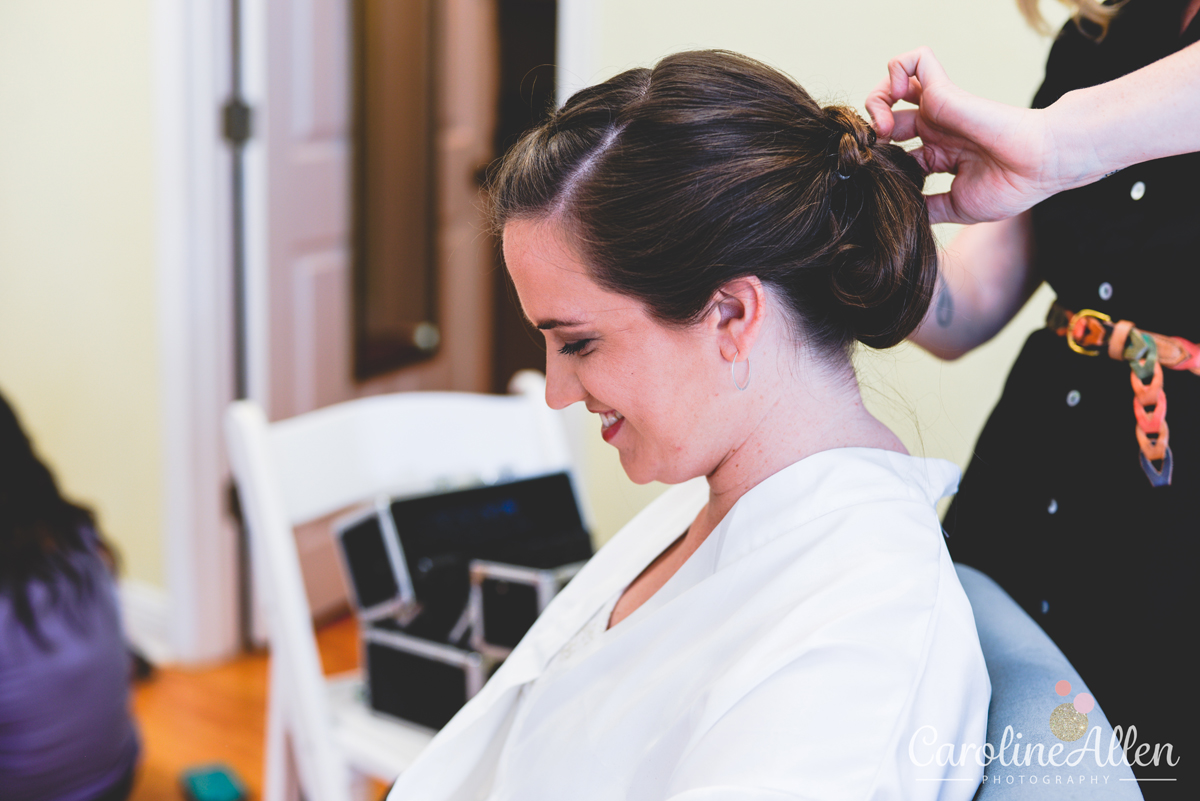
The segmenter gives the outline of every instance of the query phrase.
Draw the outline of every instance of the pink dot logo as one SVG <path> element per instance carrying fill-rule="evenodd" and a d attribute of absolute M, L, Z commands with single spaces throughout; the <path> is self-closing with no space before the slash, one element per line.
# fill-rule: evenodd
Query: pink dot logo
<path fill-rule="evenodd" d="M 1087 714 L 1095 708 L 1095 700 L 1089 693 L 1079 692 L 1071 703 L 1062 703 L 1055 707 L 1051 714 L 1049 722 L 1051 731 L 1061 740 L 1068 742 L 1076 741 L 1085 735 L 1088 727 Z M 1068 696 L 1073 688 L 1068 680 L 1061 680 L 1055 684 L 1055 692 L 1061 697 Z"/>

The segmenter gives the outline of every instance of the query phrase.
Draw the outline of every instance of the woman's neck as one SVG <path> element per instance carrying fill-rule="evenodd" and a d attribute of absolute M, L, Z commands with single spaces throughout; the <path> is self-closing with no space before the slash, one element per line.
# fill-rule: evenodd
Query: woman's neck
<path fill-rule="evenodd" d="M 790 465 L 819 452 L 848 447 L 878 448 L 907 454 L 907 450 L 897 436 L 866 409 L 851 366 L 842 368 L 813 364 L 775 382 L 761 399 L 746 436 L 728 455 L 709 476 L 710 500 L 688 535 L 689 539 L 706 537 L 742 496 L 759 483 Z"/>

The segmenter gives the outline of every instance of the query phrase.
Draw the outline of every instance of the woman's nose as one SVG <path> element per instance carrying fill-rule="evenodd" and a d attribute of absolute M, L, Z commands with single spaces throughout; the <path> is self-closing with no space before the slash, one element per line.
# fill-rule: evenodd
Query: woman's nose
<path fill-rule="evenodd" d="M 576 372 L 571 365 L 564 362 L 569 358 L 556 353 L 552 349 L 547 354 L 546 381 L 546 402 L 552 409 L 561 410 L 578 401 L 585 399 L 586 394 Z"/>

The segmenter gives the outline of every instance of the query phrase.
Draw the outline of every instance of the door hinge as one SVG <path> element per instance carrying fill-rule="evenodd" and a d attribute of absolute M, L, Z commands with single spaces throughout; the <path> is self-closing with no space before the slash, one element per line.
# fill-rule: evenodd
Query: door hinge
<path fill-rule="evenodd" d="M 225 499 L 226 513 L 239 525 L 244 524 L 242 506 L 237 485 L 232 479 L 226 480 L 225 493 Z"/>
<path fill-rule="evenodd" d="M 233 98 L 225 102 L 222 108 L 222 131 L 224 138 L 236 147 L 240 147 L 252 137 L 252 108 L 239 98 Z"/>

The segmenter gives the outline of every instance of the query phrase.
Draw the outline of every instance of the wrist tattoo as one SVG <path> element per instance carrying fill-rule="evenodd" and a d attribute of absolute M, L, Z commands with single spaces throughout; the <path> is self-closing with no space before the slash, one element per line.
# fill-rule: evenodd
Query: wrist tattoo
<path fill-rule="evenodd" d="M 939 290 L 935 311 L 935 319 L 939 327 L 946 328 L 951 324 L 954 314 L 954 305 L 952 296 L 944 276 L 939 275 Z"/>

